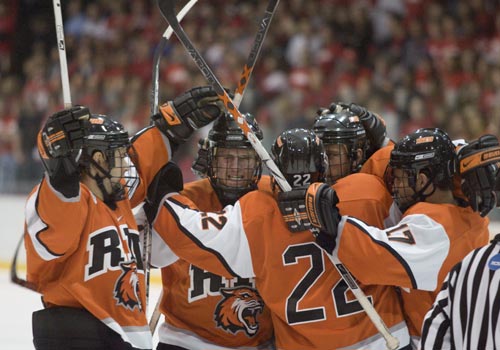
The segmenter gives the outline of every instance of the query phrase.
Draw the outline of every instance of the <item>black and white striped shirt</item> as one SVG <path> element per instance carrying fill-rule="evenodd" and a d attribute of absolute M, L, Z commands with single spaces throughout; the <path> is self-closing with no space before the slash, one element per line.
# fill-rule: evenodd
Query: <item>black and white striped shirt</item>
<path fill-rule="evenodd" d="M 500 349 L 500 234 L 497 234 L 490 244 L 482 248 L 474 250 L 452 269 L 445 280 L 432 308 L 426 315 L 423 326 L 420 349 Z"/>

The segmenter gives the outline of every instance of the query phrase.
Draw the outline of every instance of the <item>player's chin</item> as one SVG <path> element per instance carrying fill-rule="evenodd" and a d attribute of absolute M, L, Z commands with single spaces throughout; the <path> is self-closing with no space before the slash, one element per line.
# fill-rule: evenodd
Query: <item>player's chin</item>
<path fill-rule="evenodd" d="M 223 183 L 225 186 L 235 188 L 242 188 L 248 186 L 249 182 L 249 181 L 241 177 L 234 177 L 226 179 L 225 179 Z"/>
<path fill-rule="evenodd" d="M 242 186 L 243 182 L 241 181 L 235 181 L 229 180 L 231 181 L 226 181 L 225 184 L 226 187 L 235 188 L 240 188 Z"/>

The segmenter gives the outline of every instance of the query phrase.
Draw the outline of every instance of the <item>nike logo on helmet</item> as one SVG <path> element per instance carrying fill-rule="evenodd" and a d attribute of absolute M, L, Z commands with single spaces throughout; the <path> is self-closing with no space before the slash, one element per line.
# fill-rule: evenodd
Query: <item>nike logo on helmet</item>
<path fill-rule="evenodd" d="M 462 165 L 463 168 L 465 168 L 469 166 L 469 164 L 473 161 L 472 159 L 466 162 L 463 162 Z"/>

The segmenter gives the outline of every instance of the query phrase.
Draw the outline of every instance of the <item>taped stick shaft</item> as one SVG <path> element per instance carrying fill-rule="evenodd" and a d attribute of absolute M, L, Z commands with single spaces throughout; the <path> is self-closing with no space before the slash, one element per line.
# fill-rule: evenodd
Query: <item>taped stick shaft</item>
<path fill-rule="evenodd" d="M 69 109 L 72 105 L 70 89 L 68 72 L 66 52 L 66 48 L 64 36 L 64 30 L 62 16 L 61 5 L 60 0 L 53 0 L 53 5 L 55 20 L 55 26 L 57 38 L 57 45 L 59 53 L 60 69 L 61 79 L 62 83 L 63 97 L 64 107 Z"/>
<path fill-rule="evenodd" d="M 270 0 L 267 7 L 264 15 L 259 24 L 259 29 L 256 35 L 249 55 L 240 77 L 233 101 L 236 106 L 239 107 L 250 78 L 263 45 L 263 43 L 268 31 L 273 17 L 279 3 L 279 0 Z"/>

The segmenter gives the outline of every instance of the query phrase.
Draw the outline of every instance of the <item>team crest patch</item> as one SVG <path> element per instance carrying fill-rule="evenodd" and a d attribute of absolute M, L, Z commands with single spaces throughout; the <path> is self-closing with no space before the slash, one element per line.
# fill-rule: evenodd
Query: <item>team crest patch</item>
<path fill-rule="evenodd" d="M 133 311 L 136 306 L 142 312 L 142 307 L 139 296 L 139 278 L 137 272 L 137 266 L 135 261 L 130 262 L 126 262 L 119 264 L 122 269 L 122 273 L 118 279 L 115 285 L 114 293 L 114 297 L 117 301 L 117 305 L 121 305 Z"/>
<path fill-rule="evenodd" d="M 262 312 L 264 307 L 264 302 L 256 290 L 246 287 L 239 287 L 230 289 L 221 288 L 220 292 L 222 296 L 222 300 L 216 306 L 214 318 L 218 327 L 234 334 L 239 331 L 243 331 L 250 337 L 254 336 L 259 329 L 259 316 Z"/>
<path fill-rule="evenodd" d="M 491 258 L 488 263 L 488 265 L 489 269 L 495 271 L 499 269 L 500 267 L 500 254 L 497 254 Z"/>

